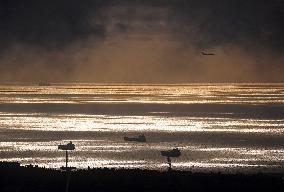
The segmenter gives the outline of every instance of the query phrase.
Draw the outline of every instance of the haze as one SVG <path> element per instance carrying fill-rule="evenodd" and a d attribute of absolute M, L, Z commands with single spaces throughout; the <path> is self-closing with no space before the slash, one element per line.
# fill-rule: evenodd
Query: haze
<path fill-rule="evenodd" d="M 284 60 L 284 0 L 261 1 L 263 0 L 237 0 L 233 1 L 219 0 L 214 1 L 206 0 L 199 1 L 189 0 L 148 0 L 144 1 L 132 0 L 87 0 L 83 1 L 67 0 L 56 1 L 14 0 L 8 1 L 0 0 L 0 82 L 37 82 L 41 81 L 56 82 L 84 82 L 107 83 L 180 83 L 203 82 L 283 82 Z M 215 53 L 215 56 L 202 56 L 202 51 Z"/>

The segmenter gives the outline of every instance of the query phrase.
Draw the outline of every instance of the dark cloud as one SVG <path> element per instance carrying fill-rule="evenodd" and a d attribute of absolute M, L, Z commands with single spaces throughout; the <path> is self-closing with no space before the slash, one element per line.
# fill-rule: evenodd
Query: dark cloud
<path fill-rule="evenodd" d="M 73 41 L 91 36 L 96 36 L 103 39 L 106 35 L 106 28 L 110 19 L 118 20 L 122 23 L 115 23 L 118 30 L 125 32 L 128 27 L 129 21 L 143 21 L 142 25 L 158 24 L 155 22 L 165 22 L 176 30 L 177 35 L 189 39 L 198 45 L 203 46 L 208 46 L 226 43 L 239 43 L 245 46 L 255 45 L 274 49 L 283 49 L 284 38 L 282 34 L 284 33 L 284 0 L 236 0 L 232 1 L 220 0 L 213 1 L 207 0 L 198 1 L 192 0 L 150 0 L 144 1 L 130 0 L 85 0 L 81 1 L 75 0 L 43 1 L 33 0 L 0 0 L 0 39 L 2 45 L 20 42 L 48 46 L 59 46 L 67 44 Z M 126 9 L 111 18 L 106 18 L 110 11 L 114 11 L 114 7 Z M 161 19 L 161 12 L 149 14 L 148 9 L 159 10 L 162 8 L 168 11 L 166 16 Z M 145 12 L 144 16 L 141 12 Z"/>
<path fill-rule="evenodd" d="M 14 43 L 24 43 L 49 47 L 56 48 L 56 46 L 64 46 L 73 41 L 83 39 L 91 35 L 103 38 L 105 34 L 105 26 L 101 24 L 91 25 L 90 22 L 91 17 L 98 17 L 101 7 L 107 4 L 105 1 L 84 1 L 70 0 L 48 1 L 27 0 L 23 1 L 17 0 L 0 0 L 0 39 L 3 45 L 10 45 Z"/>
<path fill-rule="evenodd" d="M 279 71 L 283 71 L 284 35 L 284 0 L 278 0 L 214 0 L 144 0 L 60 0 L 56 1 L 20 0 L 0 0 L 0 81 L 37 81 L 43 79 L 51 81 L 84 81 L 107 82 L 184 82 L 215 81 L 219 82 L 230 81 L 284 81 Z M 218 55 L 209 59 L 199 55 L 202 50 L 214 51 Z"/>
<path fill-rule="evenodd" d="M 227 1 L 221 0 L 211 1 L 198 1 L 198 3 L 189 3 L 188 1 L 184 1 L 175 8 L 174 13 L 178 27 L 183 35 L 196 37 L 195 42 L 201 46 L 211 46 L 229 43 L 236 44 L 236 43 L 244 48 L 266 48 L 276 50 L 281 49 L 283 52 L 284 39 L 283 35 L 284 29 L 284 1 L 280 0 L 265 1 L 261 0 L 245 0 Z M 190 24 L 194 25 L 193 29 Z"/>

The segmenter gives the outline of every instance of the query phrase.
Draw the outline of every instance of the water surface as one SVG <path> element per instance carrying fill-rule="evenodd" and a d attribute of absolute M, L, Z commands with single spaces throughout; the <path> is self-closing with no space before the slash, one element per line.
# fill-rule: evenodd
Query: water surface
<path fill-rule="evenodd" d="M 57 150 L 57 145 L 72 141 L 76 146 L 76 150 L 70 153 L 70 166 L 81 168 L 93 167 L 136 168 L 166 170 L 167 166 L 166 159 L 160 155 L 160 151 L 177 147 L 181 149 L 182 153 L 181 157 L 172 159 L 174 169 L 212 171 L 241 171 L 284 172 L 284 84 L 197 84 L 175 85 L 114 85 L 92 84 L 57 84 L 50 86 L 41 86 L 29 84 L 0 85 L 0 161 L 18 161 L 24 164 L 37 164 L 41 166 L 58 168 L 64 164 L 65 152 Z M 142 143 L 125 142 L 122 137 L 136 135 L 144 133 L 148 142 Z"/>

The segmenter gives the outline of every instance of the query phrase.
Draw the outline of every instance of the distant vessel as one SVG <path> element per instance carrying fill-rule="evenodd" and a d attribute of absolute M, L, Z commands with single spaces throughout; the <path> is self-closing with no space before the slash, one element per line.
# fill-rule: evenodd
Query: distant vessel
<path fill-rule="evenodd" d="M 161 155 L 169 158 L 170 157 L 179 157 L 181 154 L 180 150 L 177 148 L 173 148 L 175 149 L 165 151 L 161 151 Z"/>
<path fill-rule="evenodd" d="M 202 52 L 201 51 L 202 55 L 207 56 L 212 56 L 216 54 L 212 53 L 208 53 Z"/>
<path fill-rule="evenodd" d="M 63 150 L 75 150 L 75 146 L 71 141 L 65 145 L 58 145 L 58 149 Z"/>
<path fill-rule="evenodd" d="M 146 142 L 146 138 L 144 134 L 141 134 L 135 137 L 124 137 L 124 140 L 127 141 L 131 141 L 142 142 Z"/>
<path fill-rule="evenodd" d="M 39 81 L 38 86 L 50 86 L 51 84 L 47 82 L 40 82 Z"/>

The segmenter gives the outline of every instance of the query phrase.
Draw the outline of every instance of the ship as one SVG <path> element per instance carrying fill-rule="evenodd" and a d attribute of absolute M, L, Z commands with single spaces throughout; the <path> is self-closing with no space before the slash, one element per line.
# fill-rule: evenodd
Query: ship
<path fill-rule="evenodd" d="M 50 86 L 51 84 L 47 82 L 40 82 L 39 81 L 38 86 Z"/>
<path fill-rule="evenodd" d="M 140 135 L 132 137 L 124 137 L 124 140 L 127 141 L 131 141 L 142 142 L 146 142 L 146 138 L 144 134 L 140 134 Z"/>
<path fill-rule="evenodd" d="M 180 150 L 177 148 L 175 148 L 171 150 L 161 151 L 161 155 L 169 158 L 170 157 L 179 157 L 181 154 Z"/>
<path fill-rule="evenodd" d="M 58 149 L 63 150 L 75 150 L 75 146 L 71 141 L 65 145 L 58 145 Z"/>

